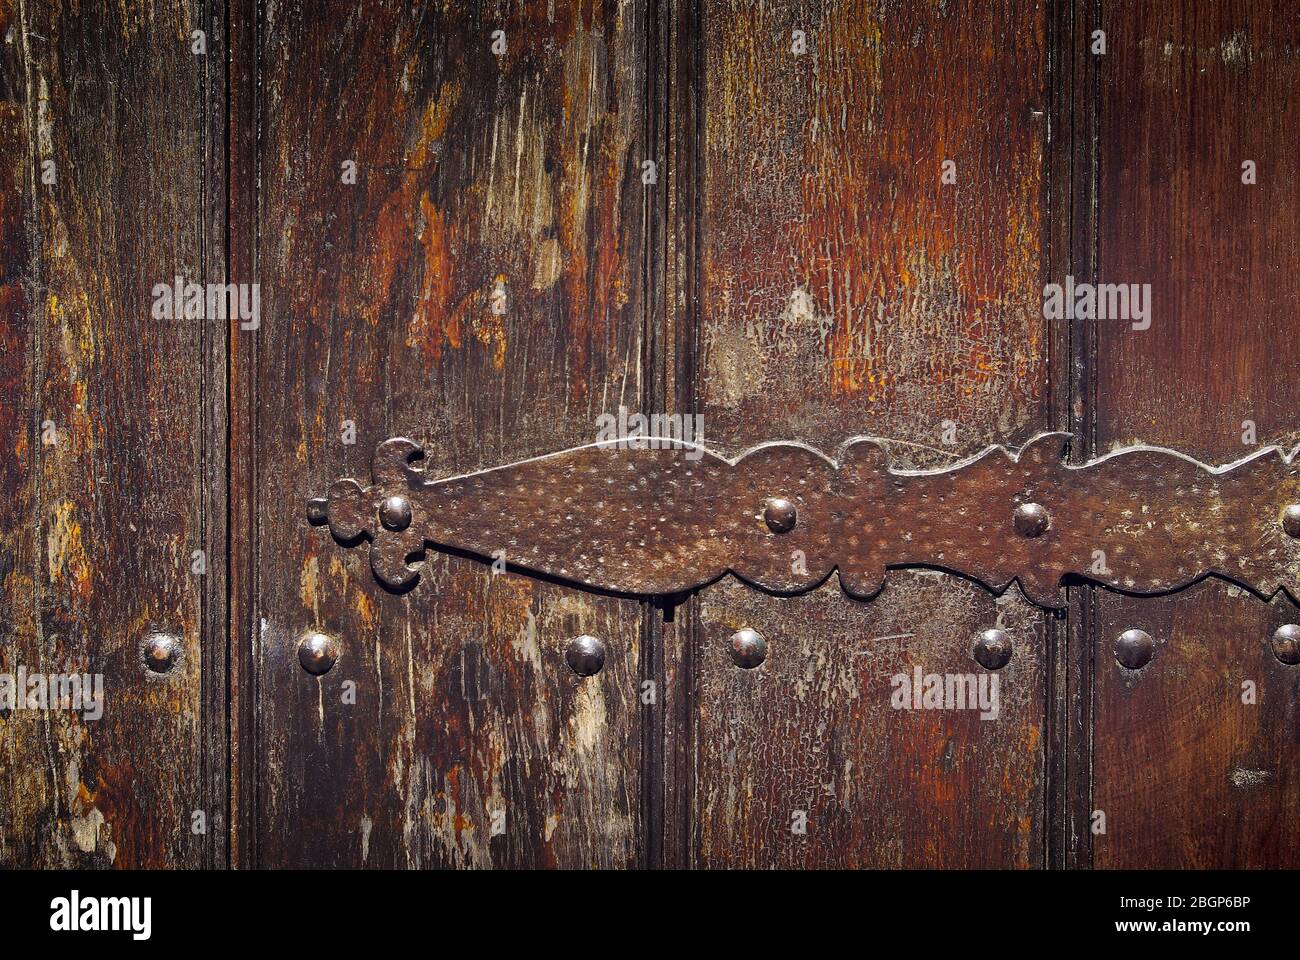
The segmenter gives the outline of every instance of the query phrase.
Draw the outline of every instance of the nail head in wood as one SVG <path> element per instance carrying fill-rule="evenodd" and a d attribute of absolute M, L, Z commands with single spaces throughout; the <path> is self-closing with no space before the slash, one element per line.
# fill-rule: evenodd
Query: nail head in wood
<path fill-rule="evenodd" d="M 754 669 L 763 663 L 766 657 L 767 649 L 766 641 L 761 634 L 754 630 L 747 628 L 738 631 L 731 636 L 729 642 L 729 650 L 734 663 L 744 669 Z"/>
<path fill-rule="evenodd" d="M 1300 664 L 1300 625 L 1292 624 L 1285 624 L 1277 629 L 1273 635 L 1271 641 L 1272 652 L 1279 661 L 1288 665 L 1295 665 Z"/>
<path fill-rule="evenodd" d="M 990 670 L 999 670 L 1009 662 L 1012 652 L 1012 642 L 1010 636 L 1003 630 L 994 628 L 982 631 L 976 639 L 973 649 L 974 659 L 982 666 Z"/>
<path fill-rule="evenodd" d="M 1138 670 L 1146 666 L 1151 660 L 1155 651 L 1155 643 L 1151 635 L 1140 629 L 1131 629 L 1122 633 L 1116 642 L 1114 652 L 1115 658 L 1120 665 L 1131 670 Z"/>
<path fill-rule="evenodd" d="M 338 657 L 338 648 L 332 637 L 320 632 L 310 632 L 299 642 L 298 655 L 302 668 L 312 675 L 324 675 L 336 664 Z"/>
<path fill-rule="evenodd" d="M 143 650 L 143 659 L 147 668 L 154 673 L 164 674 L 173 670 L 179 660 L 181 652 L 180 638 L 173 634 L 162 632 L 154 632 L 146 638 Z"/>
<path fill-rule="evenodd" d="M 566 651 L 566 661 L 571 669 L 580 676 L 587 677 L 598 673 L 603 667 L 605 659 L 605 649 L 601 640 L 589 635 L 581 635 L 571 640 Z"/>

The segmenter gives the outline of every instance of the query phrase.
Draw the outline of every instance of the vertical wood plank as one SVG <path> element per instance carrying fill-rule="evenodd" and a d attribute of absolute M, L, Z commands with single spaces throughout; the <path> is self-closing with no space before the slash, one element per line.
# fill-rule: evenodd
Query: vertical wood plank
<path fill-rule="evenodd" d="M 698 3 L 693 0 L 665 0 L 654 5 L 658 23 L 656 58 L 662 91 L 658 98 L 664 118 L 656 144 L 667 161 L 667 189 L 663 191 L 662 301 L 654 320 L 664 345 L 660 363 L 652 369 L 663 381 L 660 407 L 673 414 L 697 414 L 698 304 L 699 247 L 699 132 L 702 49 Z M 696 596 L 673 598 L 663 607 L 656 678 L 665 694 L 657 719 L 662 738 L 661 777 L 663 815 L 657 838 L 663 867 L 681 869 L 692 864 L 692 845 L 695 832 L 693 805 L 694 750 L 696 726 L 691 688 L 694 627 L 698 617 Z"/>
<path fill-rule="evenodd" d="M 205 279 L 201 59 L 189 50 L 197 10 L 187 6 L 155 7 L 0 4 L 6 42 L 4 100 L 0 107 L 4 187 L 5 453 L 16 465 L 7 475 L 3 584 L 7 610 L 0 656 L 4 671 L 102 673 L 105 711 L 96 721 L 70 711 L 14 712 L 0 722 L 0 767 L 7 771 L 0 861 L 10 866 L 194 867 L 220 858 L 222 814 L 210 808 L 212 745 L 201 732 L 203 684 L 223 684 L 222 676 L 204 677 L 206 645 L 221 639 L 202 636 L 204 584 L 193 568 L 195 550 L 213 557 L 204 508 L 205 385 L 209 385 L 204 320 L 154 320 L 152 289 L 180 275 L 195 283 Z M 146 671 L 141 644 L 156 629 L 181 638 L 181 662 L 169 675 Z M 204 811 L 207 833 L 193 832 L 193 812 Z"/>
<path fill-rule="evenodd" d="M 1234 0 L 1194 5 L 1168 2 L 1105 5 L 1108 52 L 1101 65 L 1099 273 L 1103 281 L 1152 284 L 1151 327 L 1140 331 L 1116 320 L 1097 324 L 1097 428 L 1100 451 L 1139 442 L 1169 445 L 1212 464 L 1232 462 L 1264 444 L 1294 445 L 1300 438 L 1300 385 L 1278 361 L 1288 351 L 1300 289 L 1300 154 L 1297 149 L 1300 25 L 1292 3 Z M 1273 628 L 1300 616 L 1283 598 L 1269 605 L 1219 580 L 1173 596 L 1140 600 L 1100 594 L 1097 624 L 1095 803 L 1106 815 L 1107 833 L 1093 838 L 1098 867 L 1262 867 L 1300 864 L 1296 828 L 1300 789 L 1294 753 L 1300 673 L 1278 662 L 1267 649 Z M 1113 660 L 1113 639 L 1131 626 L 1146 629 L 1161 644 L 1153 662 L 1139 673 L 1126 670 Z M 1257 184 L 1242 184 L 1242 162 L 1256 164 Z M 1257 685 L 1257 703 L 1242 703 L 1243 680 Z M 1256 425 L 1256 443 L 1242 443 L 1247 419 Z M 1260 503 L 1261 511 L 1281 511 L 1282 503 Z"/>
<path fill-rule="evenodd" d="M 0 473 L 0 670 L 12 672 L 38 636 L 36 600 L 35 447 L 40 441 L 40 419 L 34 400 L 36 332 L 30 298 L 33 291 L 30 240 L 33 233 L 33 142 L 26 118 L 27 64 L 17 44 L 0 45 L 0 410 L 0 447 L 7 461 Z M 37 805 L 25 806 L 0 802 L 0 865 L 23 866 L 29 851 L 19 834 L 48 813 Z M 27 783 L 41 776 L 40 755 L 32 753 L 33 739 L 6 710 L 0 722 L 0 769 L 18 771 L 21 764 L 29 771 L 14 780 Z M 0 35 L 12 37 L 20 25 L 14 0 L 0 1 Z"/>
<path fill-rule="evenodd" d="M 228 394 L 227 473 L 228 587 L 226 610 L 229 676 L 228 723 L 229 763 L 229 863 L 236 869 L 258 864 L 256 819 L 258 810 L 257 715 L 259 701 L 257 661 L 260 633 L 258 624 L 257 481 L 259 386 L 258 338 L 232 321 L 226 330 Z M 224 35 L 226 42 L 225 76 L 218 82 L 226 89 L 224 154 L 221 158 L 225 265 L 228 282 L 245 283 L 257 282 L 259 156 L 258 151 L 259 25 L 257 0 L 229 0 L 225 5 Z"/>
<path fill-rule="evenodd" d="M 261 24 L 261 275 L 268 316 L 259 337 L 258 481 L 258 862 L 267 866 L 633 866 L 641 862 L 641 605 L 513 574 L 491 575 L 479 560 L 428 553 L 420 585 L 405 595 L 386 592 L 373 579 L 364 550 L 345 550 L 305 522 L 304 503 L 340 475 L 364 476 L 375 443 L 401 433 L 424 443 L 426 473 L 439 476 L 493 466 L 594 439 L 598 415 L 644 402 L 644 190 L 641 178 L 646 83 L 644 5 L 628 2 L 383 4 L 278 9 Z M 343 653 L 334 670 L 317 680 L 299 669 L 294 645 L 309 627 L 335 635 Z M 608 654 L 600 674 L 581 680 L 564 663 L 565 642 L 581 632 L 602 638 Z M 344 420 L 356 423 L 355 446 L 340 442 Z M 356 161 L 356 184 L 340 181 L 346 161 Z M 356 704 L 343 703 L 346 683 L 356 686 Z M 495 30 L 503 31 L 504 53 L 492 51 Z"/>
<path fill-rule="evenodd" d="M 237 318 L 224 324 L 216 318 L 202 325 L 202 397 L 199 460 L 200 506 L 207 572 L 201 582 L 201 701 L 200 716 L 203 806 L 208 831 L 202 863 L 205 870 L 232 866 L 231 840 L 239 836 L 236 805 L 232 803 L 231 776 L 232 737 L 238 729 L 231 718 L 232 693 L 230 611 L 230 442 L 229 363 L 230 329 L 239 325 Z M 225 0 L 199 0 L 195 23 L 205 34 L 207 52 L 200 62 L 201 105 L 199 117 L 203 169 L 202 188 L 203 220 L 202 245 L 205 281 L 224 284 L 238 282 L 229 268 L 228 229 L 229 172 L 227 130 L 229 110 L 227 6 Z"/>
<path fill-rule="evenodd" d="M 802 440 L 831 454 L 848 436 L 887 436 L 899 467 L 942 467 L 993 442 L 1018 442 L 1051 424 L 1048 353 L 1040 297 L 1047 256 L 1042 218 L 1046 121 L 1046 13 L 1037 5 L 1016 3 L 879 6 L 854 2 L 747 4 L 706 0 L 701 6 L 699 274 L 699 406 L 711 444 L 734 453 L 766 439 Z M 868 604 L 846 599 L 835 581 L 800 599 L 771 598 L 725 580 L 701 593 L 693 628 L 693 675 L 683 681 L 697 704 L 693 772 L 679 779 L 693 797 L 693 861 L 702 866 L 1041 866 L 1045 860 L 1044 728 L 1046 720 L 1048 643 L 1043 616 L 1011 590 L 999 599 L 955 577 L 893 572 L 883 593 Z M 996 722 L 950 711 L 906 712 L 890 709 L 891 676 L 921 666 L 925 672 L 980 672 L 968 650 L 978 631 L 997 625 L 1013 635 L 1016 654 L 1000 675 L 1005 711 Z M 752 673 L 735 668 L 724 650 L 728 634 L 746 625 L 768 636 L 768 661 Z M 956 185 L 941 184 L 944 160 L 956 162 Z M 807 835 L 790 830 L 799 810 L 808 813 Z"/>
<path fill-rule="evenodd" d="M 1047 194 L 1050 281 L 1060 283 L 1065 275 L 1095 283 L 1096 210 L 1097 58 L 1091 51 L 1093 32 L 1099 25 L 1099 0 L 1071 0 L 1050 5 L 1048 72 L 1050 98 Z M 1091 865 L 1093 652 L 1095 586 L 1083 582 L 1066 586 L 1068 606 L 1063 618 L 1053 621 L 1047 780 L 1049 829 L 1048 867 L 1077 868 Z M 1050 389 L 1053 427 L 1070 433 L 1069 460 L 1081 464 L 1095 457 L 1095 326 L 1063 318 L 1049 320 Z"/>

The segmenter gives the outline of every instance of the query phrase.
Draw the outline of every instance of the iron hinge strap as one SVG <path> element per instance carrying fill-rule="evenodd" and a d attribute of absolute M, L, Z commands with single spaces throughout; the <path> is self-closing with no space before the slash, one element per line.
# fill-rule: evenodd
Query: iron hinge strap
<path fill-rule="evenodd" d="M 674 594 L 706 584 L 728 572 L 773 592 L 797 592 L 819 585 L 835 570 L 848 594 L 867 598 L 880 591 L 889 568 L 928 567 L 957 572 L 998 591 L 1017 580 L 1028 599 L 1046 607 L 1064 606 L 1063 581 L 1074 576 L 1134 593 L 1168 592 L 1215 573 L 1268 598 L 1283 588 L 1294 597 L 1300 575 L 1300 463 L 1276 446 L 1224 467 L 1211 467 L 1166 448 L 1133 446 L 1079 466 L 1063 462 L 1066 435 L 1046 432 L 1015 451 L 997 445 L 951 468 L 924 471 L 894 469 L 882 441 L 863 438 L 848 441 L 833 460 L 804 445 L 766 443 L 731 461 L 698 446 L 668 440 L 593 444 L 462 476 L 429 480 L 415 464 L 421 448 L 406 437 L 387 440 L 376 449 L 369 486 L 344 478 L 309 504 L 308 515 L 346 545 L 370 541 L 373 573 L 390 589 L 412 585 L 426 545 L 457 550 L 593 588 L 638 595 Z"/>

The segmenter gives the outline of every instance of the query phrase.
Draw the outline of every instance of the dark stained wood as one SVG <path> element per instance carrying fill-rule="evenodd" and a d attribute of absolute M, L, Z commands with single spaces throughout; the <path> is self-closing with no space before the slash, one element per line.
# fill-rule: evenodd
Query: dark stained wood
<path fill-rule="evenodd" d="M 1097 97 L 1097 56 L 1090 51 L 1093 31 L 1099 27 L 1100 0 L 1071 0 L 1051 5 L 1049 71 L 1050 96 L 1047 209 L 1050 268 L 1046 280 L 1059 283 L 1066 274 L 1088 282 L 1095 282 L 1097 183 L 1095 158 L 1098 124 Z M 1053 648 L 1048 739 L 1048 866 L 1055 869 L 1091 867 L 1093 655 L 1096 586 L 1078 583 L 1067 588 L 1069 610 L 1050 635 Z M 1095 324 L 1052 319 L 1050 382 L 1054 426 L 1071 434 L 1070 461 L 1076 464 L 1095 458 Z"/>
<path fill-rule="evenodd" d="M 1060 613 L 937 570 L 891 570 L 874 600 L 848 597 L 825 557 L 848 558 L 847 587 L 868 594 L 889 559 L 860 552 L 843 520 L 777 537 L 750 514 L 742 537 L 677 527 L 700 576 L 688 584 L 641 556 L 651 589 L 684 589 L 718 572 L 735 543 L 768 586 L 809 592 L 778 597 L 727 577 L 697 592 L 642 600 L 574 585 L 566 563 L 525 574 L 533 545 L 563 554 L 583 536 L 530 498 L 493 534 L 494 503 L 434 524 L 435 540 L 472 525 L 450 554 L 430 549 L 413 589 L 384 589 L 367 558 L 306 523 L 305 504 L 339 476 L 365 477 L 377 442 L 404 434 L 422 445 L 425 477 L 443 479 L 593 442 L 600 415 L 630 410 L 703 413 L 705 444 L 729 457 L 765 440 L 804 442 L 831 455 L 851 435 L 883 436 L 894 468 L 944 468 L 995 442 L 1016 447 L 1041 430 L 1069 431 L 1074 465 L 1139 442 L 1169 447 L 1213 464 L 1300 442 L 1300 382 L 1287 371 L 1300 295 L 1300 25 L 1290 0 L 975 0 L 890 4 L 853 0 L 619 0 L 118 4 L 0 1 L 0 670 L 103 672 L 107 713 L 91 722 L 65 711 L 0 716 L 0 867 L 82 867 L 1294 867 L 1300 864 L 1300 780 L 1294 760 L 1300 668 L 1277 661 L 1268 638 L 1300 610 L 1214 578 L 1167 596 L 1135 597 L 1071 581 Z M 1153 461 L 1121 483 L 1189 528 L 1214 487 L 1225 504 L 1194 548 L 1223 571 L 1269 591 L 1274 579 L 1239 566 L 1247 553 L 1294 571 L 1295 553 L 1272 519 L 1300 490 L 1272 455 L 1246 491 Z M 909 496 L 891 501 L 901 563 L 987 558 L 973 575 L 999 583 L 1024 566 L 1031 594 L 1060 601 L 1049 541 L 997 543 L 994 502 L 957 533 L 907 535 L 925 508 Z M 971 644 L 985 627 L 1006 630 L 1014 651 L 998 677 L 1000 715 L 891 707 L 897 673 L 981 674 Z M 1153 284 L 1153 326 L 1041 319 L 1042 284 L 1064 278 Z M 261 325 L 151 318 L 152 286 L 176 277 L 261 284 Z M 789 447 L 697 482 L 723 514 L 809 472 L 779 463 Z M 299 667 L 296 644 L 309 629 L 334 636 L 342 658 L 319 679 Z M 181 636 L 181 665 L 167 677 L 145 671 L 140 647 L 156 628 Z M 584 632 L 604 641 L 604 670 L 581 680 L 564 661 L 568 639 Z M 1114 638 L 1136 626 L 1156 637 L 1155 660 L 1138 671 L 1115 662 Z M 1116 562 L 1147 530 L 1098 533 L 1118 585 L 1140 588 Z M 737 667 L 728 638 L 748 626 L 767 638 L 762 666 Z M 1075 568 L 1091 544 L 1068 508 L 1054 513 Z M 1169 585 L 1195 575 L 1173 551 L 1155 558 Z M 500 547 L 510 570 L 494 575 L 476 557 Z M 808 549 L 808 574 L 791 569 L 787 550 L 801 544 Z M 954 510 L 962 480 L 927 498 Z M 1108 33 L 1104 57 L 1088 50 L 1096 27 Z M 653 496 L 622 505 L 656 517 Z M 798 500 L 806 522 L 823 502 Z"/>
<path fill-rule="evenodd" d="M 20 46 L 10 44 L 0 47 L 0 410 L 0 450 L 4 450 L 5 468 L 0 471 L 0 671 L 14 672 L 19 657 L 32 651 L 39 633 L 36 604 L 37 548 L 34 523 L 36 446 L 41 438 L 34 398 L 36 340 L 29 294 L 32 200 L 32 142 L 25 109 L 27 76 Z M 8 867 L 27 865 L 37 854 L 20 831 L 56 820 L 57 812 L 48 801 L 23 807 L 9 801 L 0 804 L 0 863 Z M 0 720 L 0 770 L 17 772 L 24 764 L 30 769 L 13 777 L 17 783 L 43 783 L 44 771 L 31 761 L 37 738 L 29 727 L 20 728 L 12 716 Z M 11 0 L 0 1 L 0 36 L 17 27 L 16 10 Z"/>
<path fill-rule="evenodd" d="M 215 589 L 191 572 L 193 551 L 220 553 L 225 544 L 211 540 L 203 458 L 208 362 L 204 321 L 158 321 L 151 317 L 153 285 L 181 275 L 196 283 L 205 279 L 201 58 L 189 51 L 189 11 L 175 7 L 135 7 L 0 3 L 0 34 L 7 35 L 0 107 L 0 309 L 3 313 L 4 447 L 3 546 L 0 550 L 5 613 L 0 658 L 6 671 L 103 673 L 104 717 L 91 722 L 69 711 L 14 714 L 0 721 L 0 766 L 7 782 L 0 820 L 0 862 L 7 866 L 178 867 L 220 862 L 226 821 L 217 801 L 221 759 L 203 729 L 203 688 L 224 689 L 224 676 L 204 676 L 217 659 L 203 655 L 221 636 L 202 636 L 204 601 Z M 174 631 L 182 640 L 181 662 L 169 676 L 147 673 L 140 653 L 150 630 Z M 205 812 L 207 834 L 192 833 L 193 811 Z M 42 183 L 42 161 L 55 163 L 56 183 Z M 46 421 L 57 431 L 57 443 L 43 443 Z"/>
<path fill-rule="evenodd" d="M 1097 329 L 1096 430 L 1101 451 L 1136 441 L 1171 445 L 1208 462 L 1233 462 L 1255 448 L 1242 442 L 1243 420 L 1255 421 L 1258 443 L 1294 444 L 1300 437 L 1300 385 L 1279 360 L 1290 355 L 1300 286 L 1300 154 L 1297 149 L 1300 25 L 1291 2 L 1232 2 L 1105 5 L 1108 53 L 1101 67 L 1099 274 L 1104 281 L 1152 284 L 1153 322 L 1145 332 L 1114 324 Z M 1095 806 L 1107 813 L 1107 834 L 1093 839 L 1097 867 L 1297 866 L 1300 856 L 1295 829 L 1300 798 L 1294 751 L 1297 670 L 1279 664 L 1266 648 L 1277 623 L 1300 619 L 1293 605 L 1280 600 L 1270 607 L 1218 581 L 1169 598 L 1138 601 L 1101 594 L 1097 618 Z M 1117 666 L 1109 649 L 1116 635 L 1129 627 L 1146 628 L 1162 645 L 1156 659 L 1135 677 Z M 1240 682 L 1249 679 L 1258 685 L 1258 704 L 1242 704 Z M 1242 184 L 1242 160 L 1255 160 L 1259 182 Z M 1266 498 L 1259 510 L 1278 510 L 1283 504 Z"/>
<path fill-rule="evenodd" d="M 392 594 L 375 583 L 364 557 L 347 553 L 305 523 L 305 500 L 341 474 L 364 470 L 375 443 L 401 430 L 423 443 L 429 476 L 450 475 L 595 439 L 598 415 L 642 403 L 643 300 L 641 143 L 645 89 L 644 13 L 635 5 L 597 3 L 466 6 L 390 3 L 278 9 L 261 27 L 261 197 L 258 229 L 265 317 L 258 353 L 258 728 L 257 863 L 267 866 L 633 866 L 641 859 L 640 603 L 583 593 L 512 573 L 492 576 L 476 561 L 430 554 L 413 592 Z M 317 680 L 298 667 L 295 644 L 309 627 L 335 635 L 343 653 L 334 670 Z M 608 654 L 601 674 L 581 680 L 564 664 L 565 642 L 581 632 L 602 638 Z M 356 160 L 357 184 L 340 183 L 341 164 Z M 356 423 L 356 446 L 339 441 L 343 420 Z M 506 31 L 506 55 L 491 52 L 494 29 Z M 491 310 L 497 284 L 506 290 L 506 312 Z M 344 682 L 356 683 L 356 705 L 341 703 Z M 496 812 L 504 812 L 504 834 L 491 833 Z"/>
<path fill-rule="evenodd" d="M 731 580 L 704 592 L 700 602 L 696 734 L 700 747 L 696 800 L 699 826 L 697 864 L 702 867 L 1033 867 L 1042 862 L 1042 732 L 1045 684 L 1041 612 L 1011 591 L 998 600 L 973 583 L 939 573 L 925 573 L 892 585 L 868 605 L 847 599 L 833 581 L 813 593 L 778 601 Z M 1012 636 L 1012 662 L 996 673 L 1000 708 L 996 719 L 984 719 L 974 710 L 898 710 L 891 707 L 895 674 L 983 674 L 969 652 L 975 631 L 996 624 Z M 742 627 L 758 628 L 768 642 L 767 662 L 753 670 L 738 669 L 729 656 L 726 638 Z M 791 830 L 797 810 L 807 814 L 807 834 Z"/>
<path fill-rule="evenodd" d="M 664 342 L 660 362 L 649 370 L 649 381 L 658 385 L 657 408 L 672 413 L 697 413 L 697 364 L 698 324 L 700 141 L 702 43 L 699 36 L 699 5 L 692 0 L 655 0 L 655 61 L 661 81 L 655 89 L 654 106 L 665 119 L 657 128 L 656 152 L 667 158 L 669 177 L 663 195 L 663 244 L 659 249 L 663 294 L 653 325 Z M 665 695 L 651 730 L 656 735 L 655 776 L 661 798 L 661 820 L 647 822 L 648 846 L 659 854 L 653 865 L 680 869 L 690 864 L 695 824 L 693 801 L 695 705 L 688 693 L 693 669 L 695 598 L 672 597 L 662 606 L 663 617 L 651 621 L 658 628 L 653 651 L 656 682 Z"/>
<path fill-rule="evenodd" d="M 232 322 L 227 332 L 228 416 L 227 474 L 228 531 L 228 594 L 224 611 L 228 624 L 229 704 L 228 708 L 230 864 L 237 869 L 258 864 L 255 821 L 258 781 L 256 714 L 258 706 L 256 661 L 259 635 L 256 592 L 259 575 L 257 539 L 257 419 L 259 407 L 258 339 Z M 226 89 L 223 177 L 215 179 L 225 194 L 222 243 L 228 280 L 236 282 L 257 281 L 257 209 L 258 157 L 257 93 L 259 80 L 256 0 L 231 0 L 225 10 L 226 74 L 213 83 Z"/>
<path fill-rule="evenodd" d="M 205 869 L 228 867 L 240 862 L 230 848 L 242 835 L 231 775 L 231 758 L 240 756 L 231 739 L 243 728 L 232 720 L 232 700 L 237 710 L 244 692 L 232 683 L 230 613 L 232 573 L 229 519 L 231 466 L 230 461 L 230 332 L 238 327 L 238 319 L 222 324 L 218 321 L 203 324 L 201 342 L 203 357 L 201 446 L 199 452 L 200 507 L 205 541 L 208 545 L 208 573 L 202 581 L 201 608 L 202 635 L 201 734 L 203 738 L 203 788 L 211 826 L 202 864 Z M 197 26 L 205 31 L 208 52 L 199 65 L 203 100 L 200 135 L 203 154 L 203 249 L 205 278 L 215 283 L 253 282 L 246 274 L 235 277 L 229 267 L 229 187 L 231 182 L 227 135 L 231 88 L 227 76 L 230 47 L 226 20 L 233 12 L 223 2 L 201 2 Z"/>
<path fill-rule="evenodd" d="M 1108 595 L 1100 605 L 1096 653 L 1095 808 L 1105 814 L 1106 833 L 1093 838 L 1095 866 L 1107 868 L 1160 867 L 1202 869 L 1225 867 L 1294 868 L 1300 855 L 1300 767 L 1294 757 L 1300 668 L 1278 661 L 1268 643 L 1278 625 L 1297 622 L 1295 606 L 1281 597 L 1269 604 L 1221 580 L 1210 579 L 1182 593 L 1155 600 Z M 1133 627 L 1147 631 L 1158 643 L 1154 659 L 1140 671 L 1128 671 L 1115 660 L 1114 645 L 1118 634 Z M 1243 702 L 1247 682 L 1253 686 L 1254 703 Z"/>
<path fill-rule="evenodd" d="M 1045 14 L 1025 3 L 878 6 L 851 2 L 814 5 L 705 2 L 696 28 L 702 45 L 698 283 L 700 367 L 696 382 L 708 442 L 732 453 L 768 439 L 798 440 L 829 450 L 856 433 L 897 438 L 890 450 L 898 466 L 940 467 L 995 441 L 1018 443 L 1049 423 L 1045 324 L 1041 318 L 1045 120 Z M 891 573 L 882 596 L 865 607 L 842 596 L 835 582 L 798 601 L 751 594 L 725 581 L 701 594 L 692 630 L 678 633 L 694 672 L 680 682 L 697 697 L 694 768 L 677 776 L 677 788 L 690 794 L 696 831 L 687 860 L 700 865 L 849 864 L 1043 865 L 1045 859 L 1044 734 L 1047 689 L 1042 614 L 1025 609 L 1014 590 L 998 601 L 962 581 L 927 573 Z M 992 723 L 950 713 L 897 715 L 879 678 L 920 664 L 927 672 L 978 669 L 965 653 L 977 632 L 1002 620 L 1019 630 L 1014 662 L 1017 708 Z M 743 674 L 720 651 L 730 628 L 750 625 L 769 637 L 769 663 Z M 790 834 L 791 810 L 814 808 L 806 837 Z M 940 185 L 943 160 L 957 162 L 957 186 Z M 794 29 L 805 31 L 807 53 L 792 54 Z M 956 422 L 955 444 L 941 442 L 948 419 Z"/>

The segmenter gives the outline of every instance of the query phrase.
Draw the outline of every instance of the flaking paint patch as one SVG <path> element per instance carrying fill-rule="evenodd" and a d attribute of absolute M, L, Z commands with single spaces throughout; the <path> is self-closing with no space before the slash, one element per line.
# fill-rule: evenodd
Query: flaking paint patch
<path fill-rule="evenodd" d="M 548 238 L 542 242 L 538 250 L 536 266 L 532 283 L 533 291 L 543 291 L 551 289 L 559 279 L 561 274 L 561 258 L 558 240 L 554 238 Z"/>
<path fill-rule="evenodd" d="M 1218 50 L 1219 55 L 1223 63 L 1230 66 L 1244 66 L 1249 64 L 1252 58 L 1249 40 L 1244 30 L 1238 29 L 1221 41 Z"/>
<path fill-rule="evenodd" d="M 1271 770 L 1239 768 L 1233 770 L 1230 775 L 1230 779 L 1234 787 L 1241 789 L 1259 786 L 1269 782 L 1274 777 Z"/>
<path fill-rule="evenodd" d="M 63 500 L 55 505 L 48 532 L 47 549 L 48 570 L 51 581 L 58 582 L 69 576 L 75 585 L 79 596 L 83 599 L 89 599 L 91 569 L 89 561 L 82 544 L 81 529 L 75 517 L 76 504 L 69 500 Z"/>
<path fill-rule="evenodd" d="M 311 609 L 315 615 L 318 611 L 319 561 L 318 555 L 313 554 L 305 559 L 300 576 L 300 598 L 304 606 Z"/>
<path fill-rule="evenodd" d="M 361 858 L 363 863 L 367 862 L 369 857 L 370 837 L 373 826 L 373 821 L 367 814 L 363 814 L 359 826 L 361 837 Z"/>
<path fill-rule="evenodd" d="M 377 608 L 370 594 L 363 590 L 357 590 L 355 594 L 354 607 L 363 625 L 372 629 L 376 623 Z"/>
<path fill-rule="evenodd" d="M 608 726 L 603 684 L 589 680 L 581 683 L 575 701 L 575 709 L 571 722 L 573 733 L 573 741 L 579 755 L 579 759 L 585 760 L 593 756 L 604 757 L 601 748 Z"/>
<path fill-rule="evenodd" d="M 69 811 L 69 825 L 73 843 L 82 854 L 99 852 L 105 855 L 110 865 L 116 860 L 116 847 L 111 838 L 112 830 L 103 813 L 95 805 L 94 796 L 81 781 L 79 764 L 74 761 L 68 765 L 65 776 L 70 798 Z"/>
<path fill-rule="evenodd" d="M 484 303 L 483 307 L 474 313 L 471 329 L 477 341 L 491 348 L 493 369 L 500 371 L 504 369 L 507 344 L 506 311 L 498 308 L 497 304 L 502 301 L 508 305 L 510 301 L 509 278 L 505 273 L 498 273 L 483 299 Z"/>
<path fill-rule="evenodd" d="M 89 853 L 95 851 L 99 844 L 99 836 L 101 827 L 107 829 L 105 818 L 98 808 L 91 806 L 85 814 L 71 816 L 70 825 L 75 845 L 82 853 Z"/>
<path fill-rule="evenodd" d="M 52 158 L 53 152 L 53 127 L 51 116 L 49 91 L 46 77 L 42 74 L 38 80 L 37 105 L 37 121 L 36 128 L 38 153 L 42 159 Z"/>
<path fill-rule="evenodd" d="M 516 656 L 531 666 L 533 670 L 540 674 L 543 669 L 541 651 L 538 639 L 537 618 L 535 612 L 530 609 L 526 612 L 526 618 L 518 633 L 511 641 L 511 647 Z"/>
<path fill-rule="evenodd" d="M 760 396 L 764 390 L 769 352 L 762 344 L 763 328 L 760 321 L 747 326 L 744 336 L 709 338 L 709 364 L 710 390 L 715 392 L 717 401 L 729 407 L 737 406 L 747 399 Z"/>

